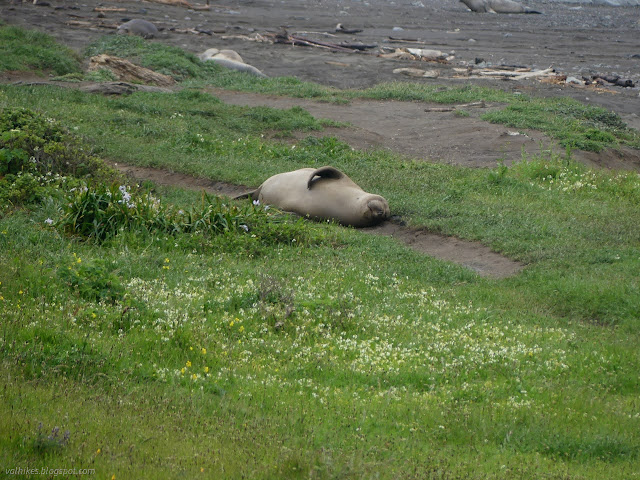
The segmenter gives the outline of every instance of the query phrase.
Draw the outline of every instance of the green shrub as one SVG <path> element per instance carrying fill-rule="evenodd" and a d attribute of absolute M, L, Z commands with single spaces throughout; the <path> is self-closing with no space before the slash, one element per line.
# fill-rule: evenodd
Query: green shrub
<path fill-rule="evenodd" d="M 180 234 L 191 234 L 200 242 L 206 243 L 218 236 L 224 237 L 223 241 L 242 251 L 258 252 L 261 247 L 280 244 L 306 246 L 325 243 L 327 239 L 321 229 L 315 228 L 302 218 L 296 219 L 275 209 L 264 208 L 256 203 L 234 203 L 220 197 L 213 197 L 203 194 L 201 202 L 188 209 L 180 209 L 173 205 L 163 203 L 150 193 L 114 183 L 110 186 L 100 184 L 75 188 L 69 193 L 62 207 L 62 217 L 55 225 L 65 233 L 96 241 L 100 243 L 124 233 L 147 235 L 170 235 L 180 240 Z M 217 239 L 214 244 L 221 246 Z"/>
<path fill-rule="evenodd" d="M 21 108 L 7 109 L 0 110 L 0 202 L 4 205 L 20 205 L 40 202 L 48 196 L 57 196 L 61 187 L 69 188 L 78 183 L 78 178 L 89 177 L 106 180 L 115 177 L 116 173 L 107 167 L 100 159 L 89 154 L 80 142 L 63 127 L 53 120 L 31 110 Z"/>
<path fill-rule="evenodd" d="M 148 192 L 132 191 L 130 187 L 113 183 L 110 187 L 101 184 L 75 189 L 69 195 L 65 204 L 63 216 L 58 225 L 67 233 L 99 241 L 111 238 L 122 232 L 157 233 L 173 234 L 186 233 L 195 233 L 207 235 L 214 235 L 229 232 L 248 232 L 249 217 L 259 215 L 259 210 L 247 207 L 241 208 L 231 204 L 217 197 L 213 199 L 205 195 L 201 206 L 184 211 L 171 205 L 162 204 L 158 199 Z"/>
<path fill-rule="evenodd" d="M 0 175 L 26 172 L 44 174 L 49 173 L 54 174 L 69 175 L 77 177 L 103 175 L 111 172 L 100 159 L 89 154 L 84 148 L 78 139 L 72 135 L 62 126 L 54 120 L 28 109 L 20 108 L 8 108 L 0 111 Z"/>
<path fill-rule="evenodd" d="M 16 175 L 10 174 L 5 177 L 0 183 L 0 202 L 7 202 L 14 205 L 21 204 L 28 204 L 38 202 L 45 196 L 45 188 L 40 184 L 39 179 L 29 172 L 21 172 Z"/>

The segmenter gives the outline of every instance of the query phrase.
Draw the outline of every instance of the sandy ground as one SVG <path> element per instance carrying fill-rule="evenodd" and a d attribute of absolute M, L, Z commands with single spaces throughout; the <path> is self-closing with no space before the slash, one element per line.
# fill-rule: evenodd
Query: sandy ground
<path fill-rule="evenodd" d="M 128 0 L 41 0 L 25 3 L 14 0 L 0 0 L 0 18 L 6 22 L 43 30 L 80 52 L 99 36 L 115 34 L 115 26 L 135 17 L 150 20 L 162 30 L 156 40 L 198 53 L 212 47 L 232 49 L 269 76 L 289 76 L 341 88 L 361 88 L 388 81 L 486 85 L 531 95 L 568 96 L 618 112 L 629 125 L 640 130 L 640 7 L 609 7 L 531 0 L 524 2 L 544 15 L 499 15 L 470 13 L 459 0 L 214 0 L 205 11 L 206 4 L 167 5 L 155 2 Z M 462 117 L 452 112 L 432 111 L 430 104 L 372 101 L 355 101 L 348 105 L 335 105 L 313 101 L 210 90 L 227 103 L 287 108 L 298 104 L 315 116 L 350 122 L 354 127 L 329 131 L 356 148 L 388 148 L 410 158 L 476 167 L 492 167 L 500 160 L 508 164 L 521 158 L 522 151 L 538 153 L 541 147 L 556 148 L 553 141 L 538 132 L 522 132 L 481 121 L 478 116 L 499 104 L 467 109 L 471 116 Z M 507 65 L 542 69 L 550 67 L 567 76 L 617 75 L 636 84 L 635 89 L 610 86 L 599 88 L 541 83 L 537 78 L 519 81 L 462 77 L 458 69 Z M 640 170 L 640 151 L 622 149 L 600 153 L 574 152 L 575 158 L 589 165 L 608 168 Z M 447 63 L 381 58 L 379 52 L 405 47 L 437 49 L 453 56 Z M 282 32 L 325 43 L 376 45 L 359 52 L 258 41 Z M 425 232 L 399 231 L 397 225 L 379 233 L 392 234 L 424 252 L 434 242 Z M 406 77 L 392 72 L 404 66 L 438 71 L 438 79 Z M 502 277 L 518 269 L 517 263 L 508 268 L 476 266 L 471 260 L 460 262 L 481 273 Z M 363 31 L 350 34 L 336 32 L 336 25 Z M 0 81 L 16 81 L 20 76 L 2 75 Z M 452 248 L 453 255 L 462 257 L 460 245 Z M 191 187 L 202 187 L 194 178 Z"/>

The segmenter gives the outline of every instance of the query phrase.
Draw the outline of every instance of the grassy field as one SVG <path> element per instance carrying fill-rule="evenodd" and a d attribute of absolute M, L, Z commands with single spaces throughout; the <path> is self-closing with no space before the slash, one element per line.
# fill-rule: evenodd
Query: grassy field
<path fill-rule="evenodd" d="M 472 87 L 427 91 L 423 86 L 386 85 L 362 92 L 335 91 L 289 79 L 261 81 L 201 64 L 175 49 L 179 61 L 150 55 L 134 39 L 118 45 L 99 43 L 88 54 L 110 48 L 142 63 L 154 66 L 153 57 L 181 68 L 175 74 L 185 88 L 175 94 L 139 93 L 117 99 L 51 86 L 0 86 L 0 476 L 10 474 L 10 469 L 94 469 L 99 478 L 282 478 L 601 479 L 640 478 L 640 175 L 628 172 L 590 170 L 566 158 L 542 156 L 487 171 L 409 161 L 385 152 L 362 153 L 332 138 L 280 142 L 294 131 L 321 130 L 326 125 L 298 107 L 285 112 L 268 108 L 231 107 L 198 90 L 204 85 L 308 95 L 346 102 L 355 96 L 467 102 L 470 98 L 501 99 L 512 122 L 523 110 L 570 117 L 562 136 L 573 146 L 586 139 L 597 140 L 596 150 L 622 143 L 633 146 L 638 132 L 627 129 L 617 117 L 573 102 L 507 98 L 506 93 Z M 103 165 L 102 158 L 257 186 L 266 176 L 302 166 L 331 164 L 346 171 L 366 189 L 383 195 L 410 225 L 482 242 L 528 266 L 516 277 L 498 280 L 479 277 L 465 268 L 416 253 L 386 237 L 371 236 L 329 224 L 304 222 L 247 202 L 217 201 L 194 191 L 131 185 Z M 71 53 L 61 54 L 69 69 L 55 70 L 68 79 L 78 78 Z M 0 31 L 7 44 L 25 33 Z M 46 69 L 19 53 L 30 69 Z"/>

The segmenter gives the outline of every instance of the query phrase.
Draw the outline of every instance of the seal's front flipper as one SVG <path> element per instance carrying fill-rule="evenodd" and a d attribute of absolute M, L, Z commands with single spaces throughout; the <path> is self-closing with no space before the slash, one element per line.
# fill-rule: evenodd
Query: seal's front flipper
<path fill-rule="evenodd" d="M 334 167 L 330 166 L 325 166 L 319 168 L 312 172 L 307 183 L 307 188 L 311 190 L 312 183 L 316 177 L 324 178 L 339 179 L 343 178 L 346 175 Z"/>

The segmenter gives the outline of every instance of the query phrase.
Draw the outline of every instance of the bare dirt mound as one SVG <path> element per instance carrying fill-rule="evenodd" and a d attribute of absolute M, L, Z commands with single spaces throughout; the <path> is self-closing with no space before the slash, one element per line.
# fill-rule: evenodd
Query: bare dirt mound
<path fill-rule="evenodd" d="M 359 229 L 365 233 L 390 236 L 414 250 L 434 257 L 462 265 L 474 271 L 480 276 L 494 278 L 505 278 L 516 274 L 525 267 L 520 263 L 507 258 L 478 243 L 461 240 L 454 237 L 449 237 L 432 233 L 422 229 L 415 229 L 402 225 L 398 220 L 385 222 L 375 227 Z M 233 197 L 249 191 L 249 187 L 210 180 L 154 168 L 133 166 L 120 163 L 110 163 L 110 165 L 127 175 L 139 181 L 149 180 L 158 185 L 165 186 L 174 186 L 194 190 L 203 190 L 211 194 Z"/>

